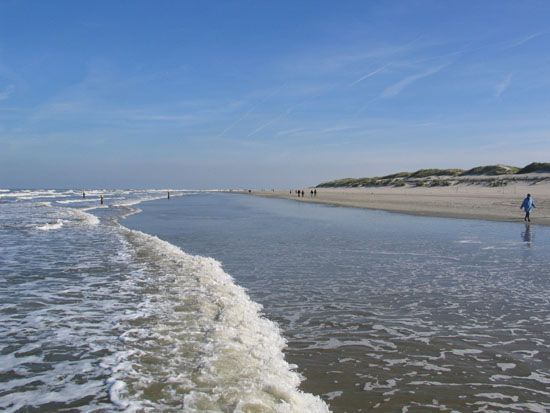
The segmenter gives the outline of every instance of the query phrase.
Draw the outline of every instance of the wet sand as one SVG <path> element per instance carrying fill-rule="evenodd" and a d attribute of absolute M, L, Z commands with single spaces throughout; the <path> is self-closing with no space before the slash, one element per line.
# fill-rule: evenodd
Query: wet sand
<path fill-rule="evenodd" d="M 531 214 L 531 220 L 533 224 L 550 225 L 550 181 L 546 180 L 535 184 L 515 183 L 502 187 L 489 187 L 482 185 L 471 185 L 461 184 L 449 187 L 419 188 L 408 187 L 402 188 L 385 187 L 379 188 L 323 188 L 317 189 L 317 197 L 310 197 L 310 188 L 304 188 L 305 194 L 304 198 L 289 194 L 289 190 L 261 191 L 253 191 L 252 195 L 290 199 L 302 202 L 309 202 L 381 210 L 418 215 L 442 217 L 476 219 L 515 222 L 523 222 L 524 213 L 519 208 L 523 199 L 527 193 L 531 193 L 535 201 L 536 208 Z"/>

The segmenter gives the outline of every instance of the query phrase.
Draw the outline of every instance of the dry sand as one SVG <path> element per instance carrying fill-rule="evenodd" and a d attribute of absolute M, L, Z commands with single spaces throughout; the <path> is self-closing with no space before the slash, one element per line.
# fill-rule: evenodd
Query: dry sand
<path fill-rule="evenodd" d="M 511 183 L 504 187 L 490 187 L 478 184 L 474 185 L 460 184 L 449 187 L 417 188 L 410 187 L 400 188 L 387 187 L 371 188 L 347 188 L 335 189 L 323 188 L 317 189 L 317 198 L 310 197 L 310 188 L 304 188 L 305 194 L 304 198 L 289 194 L 289 190 L 263 191 L 253 191 L 253 195 L 290 199 L 301 202 L 309 202 L 381 210 L 427 216 L 476 219 L 516 222 L 523 222 L 524 213 L 518 208 L 527 193 L 531 193 L 535 201 L 536 207 L 531 214 L 532 224 L 550 225 L 550 180 L 546 180 L 536 183 Z"/>

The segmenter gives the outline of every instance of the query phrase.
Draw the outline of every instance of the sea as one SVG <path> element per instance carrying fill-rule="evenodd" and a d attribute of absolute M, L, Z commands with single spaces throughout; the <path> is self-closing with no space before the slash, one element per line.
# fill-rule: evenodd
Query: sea
<path fill-rule="evenodd" d="M 82 191 L 0 189 L 0 411 L 7 412 L 331 412 L 550 412 L 550 228 L 532 224 L 434 218 L 306 203 L 218 191 L 172 190 L 170 200 L 166 190 L 106 190 Z"/>

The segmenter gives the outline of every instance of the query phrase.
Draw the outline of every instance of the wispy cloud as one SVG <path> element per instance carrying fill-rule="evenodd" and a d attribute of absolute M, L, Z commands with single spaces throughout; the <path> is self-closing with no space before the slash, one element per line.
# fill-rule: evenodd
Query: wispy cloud
<path fill-rule="evenodd" d="M 221 133 L 217 135 L 217 139 L 223 137 L 226 133 L 232 129 L 238 124 L 249 116 L 256 108 L 256 106 L 255 106 L 251 108 L 241 116 L 237 118 L 234 122 L 227 126 Z"/>
<path fill-rule="evenodd" d="M 11 95 L 15 89 L 15 86 L 13 85 L 9 85 L 2 91 L 0 91 L 0 101 L 7 100 Z"/>
<path fill-rule="evenodd" d="M 306 128 L 301 127 L 299 128 L 287 129 L 276 133 L 275 135 L 278 136 L 290 136 L 294 135 L 298 133 L 301 133 L 307 130 Z"/>
<path fill-rule="evenodd" d="M 222 137 L 229 131 L 246 118 L 259 107 L 266 102 L 266 101 L 280 93 L 282 89 L 287 85 L 284 83 L 273 91 L 261 99 L 257 104 L 253 106 L 247 111 L 224 129 L 217 137 L 218 138 Z"/>
<path fill-rule="evenodd" d="M 501 96 L 509 87 L 511 83 L 512 77 L 512 73 L 508 74 L 508 75 L 495 85 L 495 87 L 494 94 L 497 99 L 501 97 Z"/>
<path fill-rule="evenodd" d="M 517 47 L 522 45 L 526 43 L 531 40 L 541 36 L 547 33 L 548 32 L 542 31 L 541 32 L 533 33 L 525 36 L 521 38 L 515 40 L 509 43 L 504 46 L 504 49 L 508 49 Z"/>
<path fill-rule="evenodd" d="M 392 44 L 387 44 L 371 43 L 364 45 L 359 49 L 355 48 L 350 48 L 342 51 L 341 46 L 337 49 L 331 48 L 320 51 L 314 48 L 312 53 L 301 51 L 299 55 L 290 55 L 282 64 L 283 68 L 291 71 L 292 74 L 301 73 L 309 76 L 313 76 L 321 74 L 340 73 L 351 67 L 365 66 L 365 63 L 380 63 L 400 56 L 402 57 L 410 54 L 431 47 L 433 43 L 424 40 L 424 36 L 420 35 L 406 43 Z"/>
<path fill-rule="evenodd" d="M 267 122 L 263 124 L 257 128 L 248 135 L 247 134 L 247 138 L 249 138 L 255 135 L 262 130 L 274 123 L 286 117 L 292 112 L 293 108 L 288 108 L 286 111 L 279 115 L 273 118 Z"/>
<path fill-rule="evenodd" d="M 404 89 L 411 84 L 419 80 L 437 73 L 447 65 L 441 65 L 439 66 L 433 67 L 420 73 L 413 75 L 407 77 L 392 85 L 385 89 L 382 93 L 382 97 L 387 98 L 394 97 L 401 93 L 403 89 Z"/>
<path fill-rule="evenodd" d="M 350 84 L 349 86 L 353 86 L 385 70 L 388 65 L 385 65 L 381 67 L 364 75 L 351 83 Z"/>

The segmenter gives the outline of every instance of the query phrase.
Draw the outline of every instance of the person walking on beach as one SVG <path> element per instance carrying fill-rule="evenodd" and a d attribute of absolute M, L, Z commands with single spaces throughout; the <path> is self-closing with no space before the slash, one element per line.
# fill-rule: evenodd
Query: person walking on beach
<path fill-rule="evenodd" d="M 103 205 L 104 204 L 104 200 L 103 195 L 100 195 L 100 205 Z"/>
<path fill-rule="evenodd" d="M 531 194 L 527 194 L 526 198 L 523 201 L 520 207 L 520 209 L 524 209 L 525 213 L 524 221 L 530 222 L 530 213 L 533 208 L 536 208 L 533 198 L 532 199 Z"/>

